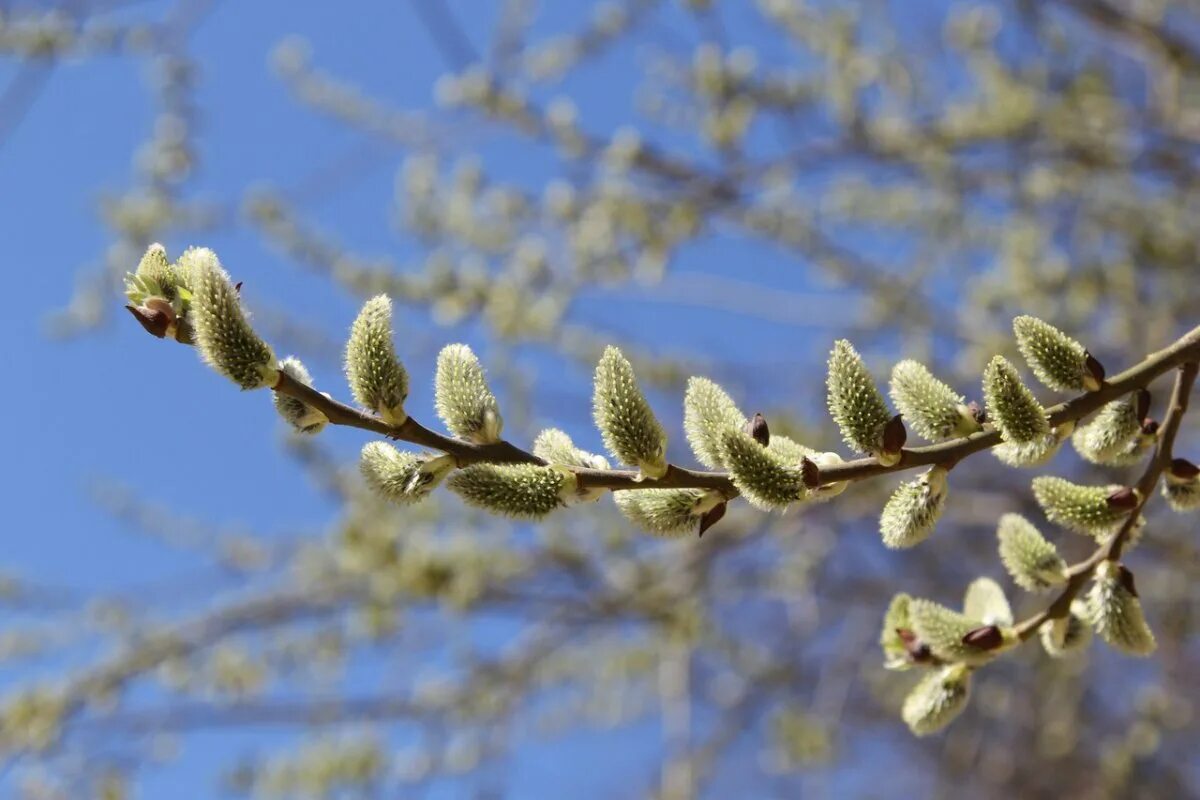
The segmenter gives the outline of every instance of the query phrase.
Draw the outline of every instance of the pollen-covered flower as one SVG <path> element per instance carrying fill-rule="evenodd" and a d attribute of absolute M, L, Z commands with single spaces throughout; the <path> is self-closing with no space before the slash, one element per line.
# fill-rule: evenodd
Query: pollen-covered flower
<path fill-rule="evenodd" d="M 1044 622 L 1039 629 L 1039 635 L 1044 649 L 1051 657 L 1062 658 L 1087 647 L 1091 642 L 1093 634 L 1091 626 L 1086 619 L 1088 615 L 1086 602 L 1080 599 L 1071 602 L 1070 611 L 1066 616 Z"/>
<path fill-rule="evenodd" d="M 195 332 L 195 344 L 203 360 L 216 370 L 246 390 L 275 385 L 278 369 L 273 351 L 253 330 L 241 305 L 239 294 L 211 250 L 197 250 L 193 259 L 191 319 Z"/>
<path fill-rule="evenodd" d="M 895 407 L 903 416 L 908 425 L 924 438 L 933 441 L 967 436 L 980 430 L 981 426 L 962 396 L 954 392 L 952 388 L 932 375 L 924 365 L 914 360 L 905 360 L 896 364 L 892 370 L 889 394 Z"/>
<path fill-rule="evenodd" d="M 1104 378 L 1104 371 L 1080 343 L 1046 322 L 1031 316 L 1019 316 L 1013 320 L 1013 329 L 1019 349 L 1037 378 L 1048 387 L 1059 391 L 1098 390 Z"/>
<path fill-rule="evenodd" d="M 1000 517 L 997 530 L 1000 558 L 1005 567 L 1018 585 L 1029 591 L 1042 591 L 1067 582 L 1067 565 L 1053 544 L 1046 540 L 1036 527 L 1019 514 L 1009 513 Z"/>
<path fill-rule="evenodd" d="M 1191 462 L 1181 458 L 1175 458 L 1165 473 L 1161 492 L 1170 507 L 1177 512 L 1185 512 L 1200 509 L 1200 468 Z"/>
<path fill-rule="evenodd" d="M 389 425 L 399 426 L 408 418 L 403 406 L 409 392 L 409 380 L 406 370 L 396 357 L 391 321 L 392 311 L 391 300 L 385 295 L 377 295 L 366 302 L 352 326 L 345 353 L 345 371 L 354 398 L 361 406 L 375 412 Z"/>
<path fill-rule="evenodd" d="M 970 694 L 971 668 L 965 664 L 951 664 L 937 669 L 925 675 L 906 697 L 902 709 L 902 718 L 916 736 L 925 736 L 938 732 L 955 719 L 966 707 Z"/>
<path fill-rule="evenodd" d="M 838 426 L 847 445 L 857 452 L 873 455 L 881 462 L 889 465 L 897 462 L 900 456 L 899 447 L 887 447 L 884 440 L 885 428 L 892 419 L 883 397 L 858 353 L 848 340 L 839 340 L 835 344 L 828 361 L 827 400 L 831 415 Z"/>
<path fill-rule="evenodd" d="M 1135 393 L 1106 404 L 1091 421 L 1078 427 L 1072 436 L 1072 443 L 1079 454 L 1086 460 L 1092 463 L 1104 465 L 1112 464 L 1121 459 L 1132 444 L 1140 436 L 1144 412 L 1139 415 L 1139 393 Z"/>
<path fill-rule="evenodd" d="M 1147 656 L 1156 650 L 1156 640 L 1146 621 L 1134 584 L 1132 573 L 1121 564 L 1111 561 L 1104 561 L 1095 570 L 1093 584 L 1087 596 L 1086 614 L 1096 633 L 1110 645 L 1130 655 Z"/>
<path fill-rule="evenodd" d="M 689 443 L 698 461 L 707 467 L 719 470 L 725 466 L 722 460 L 722 438 L 727 431 L 741 429 L 747 420 L 728 395 L 719 385 L 705 378 L 691 377 L 688 382 L 684 402 L 684 428 Z"/>
<path fill-rule="evenodd" d="M 986 366 L 983 378 L 983 393 L 985 398 L 988 419 L 1001 434 L 1005 442 L 1023 444 L 1042 441 L 1051 432 L 1045 411 L 1030 391 L 1022 382 L 1014 366 L 1002 356 L 995 356 Z"/>
<path fill-rule="evenodd" d="M 726 500 L 718 492 L 698 489 L 640 489 L 615 491 L 612 496 L 618 508 L 625 517 L 646 531 L 660 536 L 671 537 L 697 532 L 704 516 Z"/>
<path fill-rule="evenodd" d="M 1032 481 L 1033 494 L 1049 520 L 1071 531 L 1099 538 L 1111 533 L 1120 525 L 1131 510 L 1130 496 L 1118 486 L 1086 486 L 1075 484 L 1062 478 L 1050 476 L 1039 476 Z M 1131 502 L 1136 505 L 1136 495 Z"/>
<path fill-rule="evenodd" d="M 328 418 L 321 411 L 298 399 L 275 391 L 273 395 L 274 406 L 277 412 L 292 428 L 301 433 L 314 434 L 323 429 L 328 422 Z M 312 378 L 303 364 L 298 358 L 288 357 L 279 362 L 279 370 L 304 386 L 312 387 Z"/>
<path fill-rule="evenodd" d="M 448 488 L 457 494 L 468 504 L 491 512 L 516 518 L 539 519 L 573 499 L 578 485 L 574 477 L 567 469 L 526 464 L 474 464 L 456 471 L 447 482 Z"/>
<path fill-rule="evenodd" d="M 783 510 L 791 503 L 804 499 L 808 493 L 801 467 L 792 463 L 770 448 L 760 444 L 748 434 L 738 430 L 730 430 L 724 434 L 722 459 L 730 473 L 733 483 L 752 505 L 765 510 Z"/>
<path fill-rule="evenodd" d="M 435 402 L 437 413 L 452 434 L 465 440 L 479 444 L 487 444 L 499 441 L 502 423 L 497 401 L 486 381 L 483 369 L 478 359 L 468 346 L 461 344 L 451 344 L 442 349 L 438 357 L 435 381 Z"/>
<path fill-rule="evenodd" d="M 897 488 L 884 507 L 880 519 L 880 526 L 883 542 L 887 547 L 895 549 L 912 547 L 926 539 L 933 531 L 942 511 L 947 492 L 947 470 L 941 466 L 935 466 L 915 480 L 903 483 Z"/>
<path fill-rule="evenodd" d="M 604 352 L 595 371 L 593 406 L 595 422 L 602 435 L 606 448 L 621 462 L 639 468 L 643 475 L 652 478 L 662 477 L 667 471 L 666 451 L 667 437 L 638 385 L 631 365 L 616 347 L 609 346 Z"/>
<path fill-rule="evenodd" d="M 394 503 L 406 505 L 418 502 L 430 493 L 456 467 L 453 456 L 445 455 L 420 454 L 398 450 L 387 442 L 377 441 L 364 445 L 360 457 L 360 471 L 368 485 L 376 494 Z"/>

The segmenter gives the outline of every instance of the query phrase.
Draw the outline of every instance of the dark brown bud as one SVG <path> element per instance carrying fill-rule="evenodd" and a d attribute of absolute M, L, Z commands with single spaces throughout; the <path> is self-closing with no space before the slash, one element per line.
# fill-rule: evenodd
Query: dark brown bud
<path fill-rule="evenodd" d="M 241 290 L 243 285 L 243 281 L 239 281 L 235 284 L 234 288 L 236 292 L 240 295 Z"/>
<path fill-rule="evenodd" d="M 1187 481 L 1195 479 L 1200 473 L 1200 467 L 1188 460 L 1183 458 L 1174 458 L 1169 467 L 1169 472 L 1172 477 L 1182 480 Z"/>
<path fill-rule="evenodd" d="M 764 447 L 768 445 L 770 436 L 767 422 L 764 416 L 760 413 L 756 413 L 752 419 L 748 421 L 743 428 L 744 432 L 748 434 Z"/>
<path fill-rule="evenodd" d="M 820 487 L 821 483 L 820 469 L 816 463 L 807 458 L 803 458 L 800 465 L 802 477 L 805 486 L 810 490 L 814 490 Z"/>
<path fill-rule="evenodd" d="M 1105 374 L 1105 370 L 1102 364 L 1089 352 L 1085 351 L 1085 369 L 1084 382 L 1085 388 L 1089 391 L 1098 391 L 1104 384 Z"/>
<path fill-rule="evenodd" d="M 1141 388 L 1135 394 L 1135 412 L 1138 419 L 1146 419 L 1149 412 L 1151 401 L 1151 394 L 1147 389 Z"/>
<path fill-rule="evenodd" d="M 146 331 L 157 338 L 164 338 L 172 322 L 171 316 L 159 309 L 150 309 L 143 307 L 135 307 L 131 305 L 125 306 Z"/>
<path fill-rule="evenodd" d="M 985 651 L 993 650 L 1001 646 L 1004 640 L 1003 635 L 999 627 L 995 625 L 987 625 L 968 632 L 961 640 L 963 644 Z"/>
<path fill-rule="evenodd" d="M 897 414 L 889 420 L 884 429 L 882 439 L 882 449 L 884 453 L 897 454 L 902 450 L 907 438 L 907 432 L 902 420 L 902 414 Z"/>
<path fill-rule="evenodd" d="M 1107 499 L 1107 504 L 1110 509 L 1117 510 L 1131 510 L 1138 506 L 1139 500 L 1136 490 L 1126 487 L 1113 492 Z"/>
<path fill-rule="evenodd" d="M 706 531 L 718 522 L 725 515 L 727 504 L 722 502 L 703 514 L 700 519 L 699 531 L 698 535 L 702 537 Z"/>
<path fill-rule="evenodd" d="M 1141 424 L 1141 431 L 1144 435 L 1153 436 L 1157 434 L 1160 426 L 1159 422 L 1153 419 L 1145 418 Z"/>
<path fill-rule="evenodd" d="M 1118 576 L 1118 581 L 1120 585 L 1134 597 L 1138 597 L 1133 574 L 1128 568 L 1123 565 L 1119 565 Z"/>

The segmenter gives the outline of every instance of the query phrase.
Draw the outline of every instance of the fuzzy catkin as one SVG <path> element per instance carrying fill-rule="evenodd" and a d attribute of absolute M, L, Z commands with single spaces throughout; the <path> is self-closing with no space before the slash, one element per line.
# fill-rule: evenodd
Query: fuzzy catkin
<path fill-rule="evenodd" d="M 1153 633 L 1146 622 L 1140 601 L 1131 589 L 1132 579 L 1122 565 L 1112 561 L 1104 561 L 1096 569 L 1093 582 L 1086 599 L 1086 614 L 1096 633 L 1109 645 L 1130 655 L 1147 656 L 1154 652 L 1157 646 Z"/>
<path fill-rule="evenodd" d="M 1108 499 L 1117 487 L 1112 486 L 1100 487 L 1079 485 L 1058 477 L 1050 476 L 1039 476 L 1032 481 L 1032 488 L 1036 499 L 1050 521 L 1074 532 L 1099 538 L 1112 532 L 1122 521 L 1129 511 L 1111 507 Z"/>
<path fill-rule="evenodd" d="M 470 505 L 495 513 L 510 517 L 537 520 L 564 505 L 567 499 L 575 493 L 576 482 L 571 474 L 561 469 L 527 464 L 473 464 L 457 471 L 447 480 L 447 487 Z"/>
<path fill-rule="evenodd" d="M 952 388 L 932 375 L 924 365 L 914 360 L 903 360 L 893 367 L 889 390 L 894 407 L 902 414 L 907 424 L 921 436 L 935 442 L 945 439 L 966 436 L 982 429 L 965 404 L 964 397 L 954 392 Z"/>
<path fill-rule="evenodd" d="M 946 468 L 935 466 L 918 478 L 901 484 L 894 492 L 883 508 L 880 518 L 880 529 L 884 545 L 893 549 L 910 548 L 925 540 L 933 531 L 944 507 L 948 486 Z"/>
<path fill-rule="evenodd" d="M 733 483 L 753 506 L 766 510 L 782 510 L 792 503 L 804 499 L 808 492 L 804 482 L 802 470 L 788 462 L 768 447 L 764 447 L 749 435 L 739 430 L 729 430 L 723 436 L 723 460 L 727 466 Z"/>
<path fill-rule="evenodd" d="M 1002 356 L 995 356 L 985 368 L 983 379 L 983 391 L 987 409 L 988 419 L 1000 432 L 1004 441 L 1020 444 L 1035 442 L 1051 432 L 1045 411 L 1030 391 L 1022 382 L 1014 366 Z"/>
<path fill-rule="evenodd" d="M 390 299 L 385 295 L 378 295 L 367 301 L 353 323 L 345 354 L 345 373 L 354 398 L 363 407 L 376 413 L 389 425 L 400 425 L 408 418 L 403 405 L 409 393 L 409 381 L 407 372 L 396 356 L 391 322 L 392 308 Z"/>
<path fill-rule="evenodd" d="M 454 436 L 479 444 L 495 443 L 499 440 L 502 427 L 502 420 L 497 401 L 486 380 L 482 366 L 472 350 L 465 344 L 451 344 L 443 348 L 438 357 L 435 380 L 435 406 L 439 417 Z"/>
<path fill-rule="evenodd" d="M 1081 344 L 1058 329 L 1041 320 L 1031 316 L 1017 316 L 1013 322 L 1013 329 L 1019 349 L 1037 378 L 1047 387 L 1060 391 L 1075 391 L 1087 388 L 1087 352 Z"/>
<path fill-rule="evenodd" d="M 1067 565 L 1053 544 L 1046 540 L 1033 524 L 1018 514 L 1008 512 L 999 519 L 997 530 L 1000 558 L 1006 569 L 1020 587 L 1029 591 L 1042 591 L 1067 582 Z"/>
<path fill-rule="evenodd" d="M 673 537 L 696 532 L 699 527 L 701 516 L 723 500 L 718 493 L 696 489 L 643 489 L 639 490 L 625 490 L 613 492 L 614 502 L 625 517 L 644 530 L 663 537 Z"/>
<path fill-rule="evenodd" d="M 700 377 L 693 377 L 688 380 L 684 401 L 684 429 L 689 443 L 698 461 L 705 466 L 714 469 L 721 469 L 725 467 L 722 456 L 724 434 L 731 430 L 740 430 L 747 419 L 726 392 L 713 381 Z"/>
<path fill-rule="evenodd" d="M 315 434 L 322 430 L 328 422 L 328 418 L 321 411 L 298 399 L 275 391 L 273 395 L 273 404 L 278 414 L 296 431 L 305 434 Z M 289 357 L 279 361 L 279 370 L 297 382 L 311 388 L 313 384 L 311 376 L 304 365 L 298 358 Z"/>
<path fill-rule="evenodd" d="M 616 347 L 609 346 L 604 352 L 595 370 L 593 402 L 594 419 L 609 452 L 621 462 L 636 467 L 647 477 L 659 478 L 666 473 L 667 465 L 665 456 L 667 436 L 638 385 L 632 366 Z"/>
<path fill-rule="evenodd" d="M 927 736 L 942 730 L 964 710 L 969 700 L 971 670 L 966 664 L 952 664 L 930 672 L 910 691 L 903 704 L 901 716 L 912 732 L 918 736 Z"/>
<path fill-rule="evenodd" d="M 274 385 L 277 378 L 277 364 L 272 350 L 253 330 L 241 305 L 239 294 L 211 251 L 203 250 L 194 252 L 193 293 L 191 305 L 191 320 L 194 327 L 196 348 L 205 362 L 245 390 Z"/>
<path fill-rule="evenodd" d="M 838 340 L 828 358 L 827 400 L 830 413 L 841 432 L 845 443 L 856 452 L 878 456 L 882 452 L 884 428 L 891 417 L 883 397 L 858 353 L 848 340 Z"/>

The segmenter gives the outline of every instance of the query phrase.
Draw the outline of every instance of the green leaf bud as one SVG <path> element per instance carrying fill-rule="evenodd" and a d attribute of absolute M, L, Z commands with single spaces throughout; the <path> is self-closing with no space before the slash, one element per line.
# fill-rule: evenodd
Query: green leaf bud
<path fill-rule="evenodd" d="M 955 719 L 965 708 L 969 700 L 971 681 L 971 670 L 966 664 L 952 664 L 938 669 L 924 676 L 906 697 L 902 709 L 902 718 L 916 736 L 925 736 L 938 732 Z"/>
<path fill-rule="evenodd" d="M 914 598 L 908 605 L 912 628 L 919 642 L 928 646 L 933 656 L 944 661 L 982 664 L 991 659 L 996 652 L 991 649 L 983 649 L 964 643 L 964 638 L 984 624 L 981 620 L 974 619 L 929 600 Z"/>
<path fill-rule="evenodd" d="M 352 326 L 345 353 L 345 373 L 354 398 L 363 407 L 378 414 L 388 424 L 394 426 L 402 425 L 407 419 L 404 405 L 409 389 L 408 373 L 396 357 L 391 321 L 392 309 L 391 300 L 385 295 L 377 295 L 365 303 Z"/>
<path fill-rule="evenodd" d="M 1001 516 L 997 529 L 1000 559 L 1018 586 L 1030 591 L 1042 591 L 1067 582 L 1067 565 L 1052 543 L 1045 539 L 1036 527 L 1019 514 L 1009 513 Z"/>
<path fill-rule="evenodd" d="M 1105 405 L 1090 422 L 1079 426 L 1072 435 L 1072 443 L 1081 457 L 1092 463 L 1104 465 L 1112 464 L 1121 459 L 1141 434 L 1142 420 L 1138 413 L 1139 402 L 1136 393 Z"/>
<path fill-rule="evenodd" d="M 1111 499 L 1122 488 L 1118 486 L 1099 487 L 1078 485 L 1059 477 L 1039 476 L 1032 481 L 1033 492 L 1037 501 L 1050 521 L 1076 533 L 1102 538 L 1115 530 L 1129 513 L 1129 508 L 1123 503 Z"/>
<path fill-rule="evenodd" d="M 884 429 L 892 418 L 883 398 L 861 358 L 849 341 L 840 339 L 835 344 L 828 361 L 827 400 L 831 415 L 838 426 L 847 445 L 857 452 L 872 455 L 888 466 L 899 461 L 899 452 L 884 452 Z"/>
<path fill-rule="evenodd" d="M 637 383 L 631 364 L 616 347 L 608 346 L 602 356 L 595 371 L 593 404 L 594 418 L 607 449 L 620 462 L 637 467 L 645 477 L 661 478 L 667 471 L 666 451 L 667 437 Z"/>
<path fill-rule="evenodd" d="M 932 375 L 924 365 L 914 360 L 904 360 L 893 366 L 889 392 L 893 404 L 911 427 L 921 436 L 931 441 L 964 437 L 981 430 L 981 426 L 961 395 L 954 392 L 952 388 Z"/>
<path fill-rule="evenodd" d="M 1161 493 L 1169 505 L 1173 510 L 1181 513 L 1200 509 L 1200 471 L 1195 464 L 1181 458 L 1175 458 L 1165 473 Z"/>
<path fill-rule="evenodd" d="M 752 505 L 765 510 L 783 510 L 791 503 L 804 499 L 808 493 L 801 468 L 788 462 L 775 451 L 761 445 L 748 434 L 740 430 L 730 430 L 724 434 L 722 458 L 729 471 L 733 483 Z"/>
<path fill-rule="evenodd" d="M 1111 646 L 1130 655 L 1149 656 L 1156 648 L 1156 640 L 1146 621 L 1134 585 L 1132 573 L 1121 564 L 1111 561 L 1103 561 L 1095 570 L 1093 583 L 1087 597 L 1086 616 L 1098 635 Z"/>
<path fill-rule="evenodd" d="M 1007 627 L 1013 625 L 1013 618 L 1010 606 L 1002 589 L 997 582 L 990 578 L 980 577 L 973 581 L 967 588 L 964 599 L 963 612 L 966 617 L 979 621 L 984 625 Z"/>
<path fill-rule="evenodd" d="M 191 315 L 196 347 L 205 362 L 245 390 L 275 385 L 279 371 L 273 351 L 253 330 L 241 305 L 239 294 L 211 250 L 195 250 Z"/>
<path fill-rule="evenodd" d="M 994 356 L 985 369 L 983 380 L 983 389 L 987 410 L 988 419 L 1001 434 L 1004 441 L 1020 444 L 1042 441 L 1051 431 L 1045 411 L 1030 391 L 1021 381 L 1015 367 L 1003 356 Z"/>
<path fill-rule="evenodd" d="M 292 428 L 301 433 L 314 434 L 322 430 L 329 421 L 324 413 L 300 400 L 276 391 L 273 395 L 274 406 L 277 412 Z M 288 357 L 279 362 L 279 369 L 297 382 L 312 388 L 312 378 L 303 364 L 298 358 Z"/>
<path fill-rule="evenodd" d="M 613 495 L 617 507 L 624 516 L 642 529 L 660 536 L 671 537 L 698 532 L 702 517 L 725 500 L 718 492 L 695 489 L 640 489 L 615 491 Z"/>
<path fill-rule="evenodd" d="M 1093 635 L 1091 626 L 1087 621 L 1087 603 L 1081 599 L 1077 599 L 1072 602 L 1069 613 L 1064 617 L 1047 621 L 1040 626 L 1039 634 L 1044 650 L 1053 658 L 1063 658 L 1085 648 L 1090 644 Z"/>
<path fill-rule="evenodd" d="M 420 454 L 398 450 L 387 442 L 377 441 L 364 445 L 360 457 L 360 471 L 369 487 L 378 495 L 392 502 L 402 505 L 412 504 L 421 500 L 433 490 L 455 467 L 455 459 L 449 455 Z"/>
<path fill-rule="evenodd" d="M 435 384 L 435 402 L 437 413 L 450 432 L 457 437 L 478 444 L 487 444 L 499 441 L 502 423 L 497 401 L 487 383 L 480 362 L 468 346 L 461 344 L 451 344 L 442 349 L 438 357 Z"/>
<path fill-rule="evenodd" d="M 925 540 L 933 531 L 943 509 L 948 487 L 946 469 L 941 466 L 934 466 L 917 479 L 900 484 L 886 504 L 880 516 L 880 529 L 884 545 L 893 549 L 909 548 Z"/>
<path fill-rule="evenodd" d="M 1013 320 L 1013 329 L 1019 349 L 1037 378 L 1049 388 L 1060 391 L 1098 390 L 1105 376 L 1103 371 L 1081 344 L 1058 329 L 1033 316 L 1019 316 Z"/>
<path fill-rule="evenodd" d="M 723 435 L 730 430 L 740 430 L 746 422 L 746 418 L 725 391 L 718 385 L 710 380 L 700 377 L 692 377 L 688 381 L 684 402 L 684 428 L 689 443 L 698 461 L 705 466 L 714 469 L 720 469 L 725 467 L 721 460 Z"/>
<path fill-rule="evenodd" d="M 560 467 L 550 467 L 527 464 L 473 464 L 457 471 L 447 480 L 447 486 L 470 505 L 514 518 L 539 519 L 573 499 L 576 493 L 577 483 L 570 471 Z"/>

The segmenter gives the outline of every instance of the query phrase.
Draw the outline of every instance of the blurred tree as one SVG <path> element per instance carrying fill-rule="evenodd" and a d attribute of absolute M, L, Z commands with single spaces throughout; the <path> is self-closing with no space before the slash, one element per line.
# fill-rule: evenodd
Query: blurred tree
<path fill-rule="evenodd" d="M 455 18 L 466 6 L 413 0 L 413 10 L 447 61 L 435 115 L 399 110 L 328 70 L 300 38 L 281 42 L 271 64 L 299 102 L 408 155 L 396 179 L 396 221 L 425 254 L 415 265 L 362 255 L 316 228 L 291 190 L 247 187 L 240 217 L 292 260 L 362 300 L 380 293 L 435 328 L 397 350 L 482 329 L 508 441 L 531 443 L 543 418 L 587 442 L 588 388 L 575 369 L 595 364 L 607 344 L 621 343 L 669 432 L 671 463 L 684 463 L 679 405 L 688 375 L 709 374 L 765 410 L 772 433 L 835 451 L 839 434 L 822 413 L 825 353 L 836 338 L 851 338 L 881 384 L 885 363 L 912 357 L 979 402 L 978 378 L 996 353 L 1022 363 L 1008 324 L 1015 315 L 1034 314 L 1083 341 L 1116 373 L 1192 329 L 1200 302 L 1195 232 L 1200 212 L 1200 9 L 1190 2 L 1089 0 L 939 4 L 631 0 L 597 5 L 573 29 L 546 35 L 529 0 L 496 3 L 490 39 L 472 42 Z M 8 659 L 76 645 L 66 623 L 85 619 L 106 645 L 70 674 L 26 672 L 3 706 L 0 735 L 9 769 L 29 797 L 124 796 L 175 741 L 186 749 L 203 730 L 281 727 L 302 735 L 254 747 L 220 779 L 233 791 L 271 797 L 406 796 L 424 790 L 503 795 L 505 763 L 555 752 L 555 736 L 584 742 L 577 781 L 612 771 L 629 793 L 666 797 L 890 794 L 1179 797 L 1200 793 L 1195 751 L 1197 674 L 1194 524 L 1153 502 L 1132 565 L 1159 647 L 1152 661 L 1134 662 L 1098 643 L 1072 658 L 1051 659 L 1037 646 L 1022 647 L 977 674 L 971 704 L 942 737 L 912 739 L 898 718 L 910 681 L 886 671 L 876 643 L 885 609 L 898 590 L 953 606 L 976 575 L 1000 575 L 995 527 L 1006 512 L 1040 520 L 1028 473 L 979 453 L 956 472 L 936 538 L 903 556 L 884 550 L 872 532 L 896 478 L 857 481 L 834 502 L 771 517 L 737 503 L 705 537 L 666 541 L 641 534 L 606 501 L 526 526 L 469 510 L 443 492 L 411 507 L 386 504 L 325 441 L 344 430 L 287 444 L 342 510 L 328 534 L 281 547 L 181 519 L 146 493 L 103 492 L 108 508 L 172 542 L 201 550 L 240 576 L 237 591 L 170 618 L 116 597 L 42 606 L 17 583 L 9 593 L 37 618 L 3 637 Z M 86 332 L 115 307 L 117 286 L 152 241 L 198 243 L 232 218 L 191 196 L 202 119 L 186 37 L 210 4 L 185 1 L 118 24 L 102 2 L 49 13 L 0 8 L 0 53 L 22 64 L 0 99 L 0 140 L 36 98 L 38 78 L 60 60 L 111 53 L 150 61 L 160 124 L 138 152 L 131 186 L 103 204 L 114 243 L 54 323 L 59 332 Z M 703 305 L 706 319 L 742 318 L 719 353 L 665 347 L 661 329 L 621 330 L 623 308 L 639 301 Z M 1134 484 L 1140 472 L 1081 463 L 1065 448 L 1048 471 L 1085 484 Z M 607 130 L 587 125 L 595 91 L 630 94 L 637 123 Z M 267 337 L 303 351 L 320 340 L 300 314 L 255 317 Z M 635 56 L 646 66 L 636 88 L 576 79 Z M 702 252 L 750 254 L 722 272 L 689 268 Z M 304 192 L 334 186 L 354 164 L 331 164 Z M 1177 454 L 1196 454 L 1195 415 L 1183 418 Z M 787 362 L 758 354 L 788 324 Z M 522 179 L 498 177 L 514 151 L 531 166 Z M 1166 383 L 1159 384 L 1150 414 L 1166 422 Z M 1054 534 L 1076 562 L 1093 549 Z M 1050 600 L 1026 598 L 1017 619 L 1034 616 Z M 386 671 L 386 681 L 354 681 L 364 671 Z"/>

